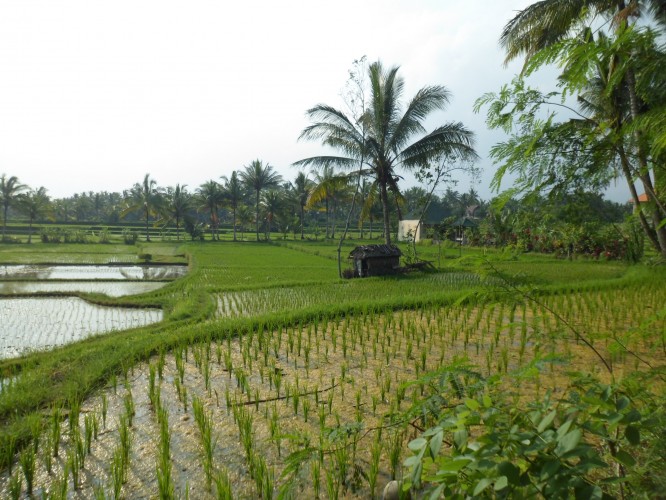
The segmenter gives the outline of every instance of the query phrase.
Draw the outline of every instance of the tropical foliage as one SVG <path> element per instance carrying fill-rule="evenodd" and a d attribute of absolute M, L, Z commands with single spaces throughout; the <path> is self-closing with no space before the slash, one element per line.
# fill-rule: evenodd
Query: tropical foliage
<path fill-rule="evenodd" d="M 518 192 L 539 192 L 544 190 L 559 193 L 582 188 L 599 190 L 618 178 L 622 178 L 630 190 L 638 220 L 647 239 L 662 256 L 666 258 L 666 235 L 665 162 L 658 145 L 660 134 L 653 126 L 655 114 L 662 110 L 666 99 L 663 87 L 665 54 L 658 40 L 663 31 L 664 2 L 596 2 L 543 0 L 521 11 L 506 26 L 501 39 L 509 60 L 524 54 L 526 58 L 524 74 L 498 93 L 487 94 L 477 101 L 477 110 L 486 105 L 489 127 L 502 129 L 510 135 L 509 140 L 494 147 L 490 153 L 500 166 L 494 180 L 496 188 L 509 172 L 518 178 L 513 189 Z M 559 91 L 547 92 L 528 87 L 522 78 L 549 64 L 557 64 L 562 70 L 558 80 Z M 595 29 L 592 23 L 600 17 L 606 21 L 601 29 Z M 570 105 L 569 95 L 577 98 L 578 106 Z M 639 196 L 638 185 L 644 190 L 645 200 Z"/>

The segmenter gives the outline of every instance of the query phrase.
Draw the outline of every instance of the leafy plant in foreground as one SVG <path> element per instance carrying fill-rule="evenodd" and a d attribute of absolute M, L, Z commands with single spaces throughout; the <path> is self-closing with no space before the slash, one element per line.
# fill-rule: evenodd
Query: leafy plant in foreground
<path fill-rule="evenodd" d="M 431 397 L 417 404 L 413 411 L 428 416 L 426 431 L 408 444 L 413 454 L 403 462 L 409 473 L 402 490 L 426 488 L 431 498 L 501 497 L 522 498 L 538 496 L 546 498 L 625 498 L 658 491 L 658 485 L 663 483 L 665 475 L 658 464 L 665 453 L 656 448 L 663 440 L 660 436 L 665 417 L 663 392 L 658 388 L 653 393 L 637 380 L 645 376 L 648 380 L 663 379 L 663 368 L 655 368 L 645 361 L 646 373 L 637 372 L 618 381 L 613 371 L 612 362 L 571 324 L 556 314 L 557 319 L 605 366 L 610 383 L 606 383 L 589 374 L 568 373 L 569 389 L 557 400 L 550 395 L 525 403 L 510 399 L 506 389 L 512 378 L 502 381 L 498 375 L 480 384 L 452 384 L 452 392 L 440 383 Z M 647 471 L 656 478 L 650 485 L 641 480 Z M 437 378 L 430 373 L 425 378 L 428 383 Z M 551 312 L 545 304 L 528 297 Z"/>

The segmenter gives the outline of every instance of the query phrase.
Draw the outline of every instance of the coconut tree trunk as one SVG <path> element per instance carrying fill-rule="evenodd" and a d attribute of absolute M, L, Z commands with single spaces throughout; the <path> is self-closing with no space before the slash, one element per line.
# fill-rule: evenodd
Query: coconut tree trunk
<path fill-rule="evenodd" d="M 639 197 L 632 178 L 629 161 L 623 148 L 619 147 L 619 152 L 621 167 L 629 188 L 634 204 L 635 210 L 639 218 L 640 223 L 643 230 L 654 247 L 659 252 L 661 251 L 659 242 L 656 234 L 650 226 L 640 205 Z"/>
<path fill-rule="evenodd" d="M 233 240 L 234 242 L 237 241 L 236 224 L 236 208 L 234 207 L 232 211 L 233 235 Z"/>
<path fill-rule="evenodd" d="M 260 194 L 259 190 L 256 190 L 256 204 L 255 209 L 256 207 L 255 214 L 256 236 L 256 240 L 259 241 L 259 198 Z"/>
<path fill-rule="evenodd" d="M 7 214 L 8 210 L 8 203 L 5 202 L 3 205 L 3 221 L 2 240 L 4 241 L 6 237 Z"/>
<path fill-rule="evenodd" d="M 325 220 L 326 225 L 325 238 L 329 240 L 329 202 L 328 195 L 325 200 L 325 216 L 326 216 Z"/>
<path fill-rule="evenodd" d="M 380 190 L 380 199 L 382 204 L 383 214 L 384 236 L 386 246 L 391 244 L 390 226 L 389 211 L 389 204 L 387 188 L 386 183 L 381 183 Z"/>
<path fill-rule="evenodd" d="M 300 207 L 300 224 L 301 240 L 304 240 L 304 205 L 301 204 Z"/>
<path fill-rule="evenodd" d="M 148 221 L 149 223 L 149 211 L 147 206 L 146 205 L 145 212 L 145 222 L 146 238 L 146 242 L 149 242 L 150 240 L 149 229 Z"/>
<path fill-rule="evenodd" d="M 650 177 L 650 172 L 646 154 L 643 144 L 640 130 L 635 130 L 634 135 L 636 142 L 639 171 L 638 175 L 642 182 L 644 187 L 645 193 L 655 206 L 651 211 L 651 216 L 658 242 L 658 250 L 662 257 L 666 258 L 666 226 L 660 226 L 663 218 L 666 217 L 662 204 L 655 192 L 653 184 Z M 636 119 L 639 115 L 638 97 L 636 93 L 635 74 L 630 68 L 627 72 L 625 82 L 629 96 L 630 110 L 632 121 Z"/>

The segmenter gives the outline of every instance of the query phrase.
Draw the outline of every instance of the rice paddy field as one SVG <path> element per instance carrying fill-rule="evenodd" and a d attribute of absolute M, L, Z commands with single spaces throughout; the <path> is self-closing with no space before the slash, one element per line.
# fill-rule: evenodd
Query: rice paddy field
<path fill-rule="evenodd" d="M 583 453 L 569 459 L 581 439 L 590 444 L 584 453 L 600 453 L 608 467 L 597 464 L 587 477 L 585 486 L 598 485 L 610 497 L 658 491 L 663 482 L 664 368 L 666 361 L 666 273 L 663 268 L 581 260 L 569 261 L 468 250 L 463 258 L 445 257 L 436 271 L 360 280 L 338 280 L 335 244 L 291 242 L 280 244 L 227 243 L 145 244 L 139 251 L 163 262 L 188 260 L 189 274 L 159 289 L 132 297 L 95 299 L 113 303 L 161 306 L 163 319 L 157 323 L 101 335 L 45 352 L 0 361 L 0 464 L 1 498 L 300 498 L 381 498 L 385 486 L 394 479 L 411 486 L 417 499 L 444 483 L 466 484 L 467 496 L 517 496 L 524 491 L 489 473 L 487 483 L 471 479 L 485 469 L 472 459 L 472 451 L 488 446 L 478 402 L 494 415 L 506 411 L 534 415 L 535 406 L 562 409 L 563 413 L 536 420 L 545 440 L 552 426 L 569 429 L 571 419 L 581 422 L 580 436 L 562 431 L 561 441 L 549 456 L 584 464 Z M 89 256 L 73 244 L 59 251 L 57 260 L 73 264 L 133 261 L 128 248 L 122 246 Z M 54 252 L 37 244 L 0 248 L 0 264 L 53 262 Z M 605 407 L 590 396 L 595 386 L 622 393 L 632 404 L 617 400 L 604 425 L 615 433 L 611 440 L 594 426 Z M 424 442 L 432 443 L 443 428 L 434 458 L 424 461 L 422 482 L 414 471 Z M 471 443 L 454 469 L 442 457 L 459 454 L 462 430 Z M 438 248 L 425 247 L 419 253 L 433 262 Z M 528 475 L 529 459 L 514 462 Z M 510 461 L 509 437 L 501 448 Z M 551 497 L 546 490 L 531 496 Z"/>

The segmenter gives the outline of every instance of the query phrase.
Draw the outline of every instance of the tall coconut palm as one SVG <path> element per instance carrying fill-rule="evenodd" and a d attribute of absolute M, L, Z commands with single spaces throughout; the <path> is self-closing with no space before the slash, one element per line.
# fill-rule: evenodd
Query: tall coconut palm
<path fill-rule="evenodd" d="M 176 187 L 168 187 L 165 193 L 165 200 L 163 210 L 164 222 L 167 223 L 174 221 L 176 225 L 177 242 L 180 240 L 180 223 L 185 217 L 192 206 L 192 199 L 190 194 L 187 190 L 185 185 L 176 184 Z"/>
<path fill-rule="evenodd" d="M 17 202 L 18 208 L 21 212 L 29 218 L 29 230 L 28 243 L 31 244 L 33 222 L 36 220 L 49 214 L 51 207 L 50 199 L 46 193 L 46 188 L 41 187 L 36 190 L 31 190 L 18 196 Z"/>
<path fill-rule="evenodd" d="M 160 213 L 163 201 L 162 190 L 158 188 L 155 180 L 150 178 L 150 174 L 145 174 L 143 181 L 134 185 L 130 190 L 125 199 L 126 207 L 121 213 L 121 217 L 125 217 L 129 213 L 137 211 L 141 211 L 145 222 L 146 242 L 150 242 L 149 226 L 150 216 L 156 216 Z"/>
<path fill-rule="evenodd" d="M 237 171 L 233 171 L 229 179 L 227 179 L 225 175 L 220 178 L 224 181 L 223 185 L 225 198 L 232 211 L 233 241 L 237 241 L 236 225 L 237 213 L 238 208 L 243 199 L 244 193 L 243 187 Z"/>
<path fill-rule="evenodd" d="M 6 239 L 6 233 L 7 215 L 9 207 L 13 205 L 17 200 L 17 196 L 27 189 L 26 185 L 21 184 L 16 176 L 7 177 L 5 173 L 0 176 L 0 201 L 2 202 L 3 212 L 3 222 L 2 239 Z"/>
<path fill-rule="evenodd" d="M 197 190 L 197 195 L 199 202 L 199 210 L 208 211 L 210 216 L 211 239 L 214 241 L 219 239 L 219 216 L 218 211 L 224 200 L 224 194 L 220 184 L 213 180 L 209 180 L 200 186 Z"/>
<path fill-rule="evenodd" d="M 251 190 L 255 193 L 255 212 L 256 238 L 259 242 L 259 221 L 260 195 L 262 190 L 277 187 L 282 179 L 281 175 L 274 171 L 273 167 L 257 159 L 251 162 L 240 174 L 240 178 L 247 188 Z"/>
<path fill-rule="evenodd" d="M 365 173 L 377 182 L 383 213 L 385 243 L 390 245 L 389 191 L 399 192 L 397 169 L 426 169 L 434 162 L 441 161 L 444 156 L 468 160 L 476 158 L 473 146 L 473 134 L 460 123 L 447 123 L 428 133 L 422 123 L 432 112 L 445 109 L 451 95 L 443 86 L 427 86 L 418 91 L 403 111 L 401 100 L 404 89 L 403 79 L 398 75 L 398 66 L 387 69 L 378 61 L 368 67 L 370 94 L 368 107 L 361 119 L 361 123 L 347 117 L 345 113 L 327 105 L 319 104 L 306 112 L 313 123 L 302 131 L 300 139 L 319 140 L 325 145 L 340 151 L 343 156 L 319 156 L 301 160 L 295 165 L 321 167 L 328 165 L 335 165 L 348 169 L 358 168 L 359 162 L 364 162 Z"/>

